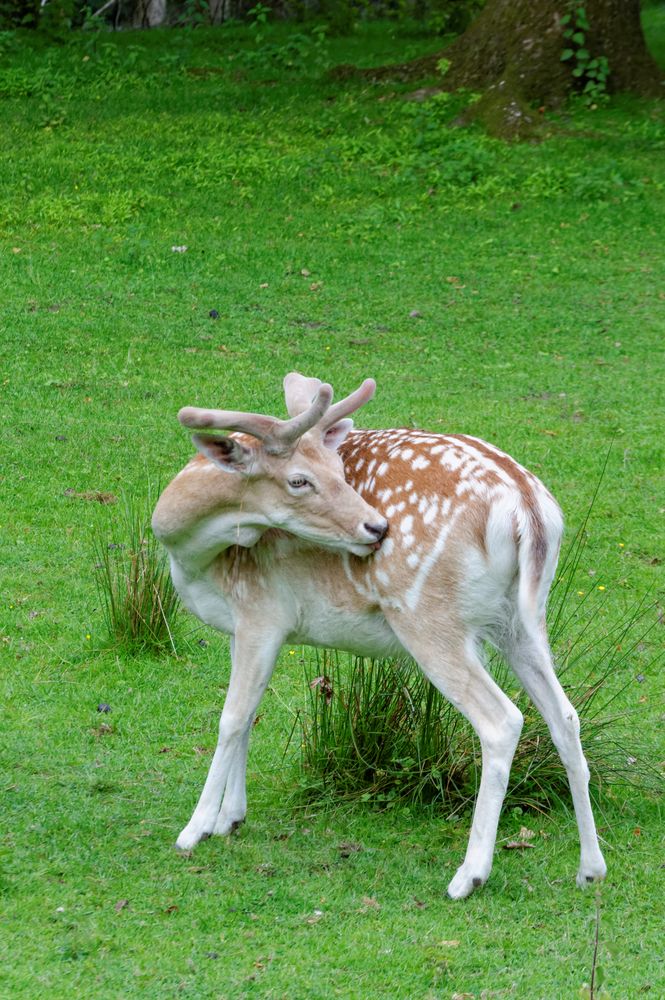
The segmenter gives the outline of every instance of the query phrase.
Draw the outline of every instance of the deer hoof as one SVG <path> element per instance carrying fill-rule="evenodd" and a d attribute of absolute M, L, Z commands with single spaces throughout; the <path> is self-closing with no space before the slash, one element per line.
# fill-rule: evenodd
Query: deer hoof
<path fill-rule="evenodd" d="M 467 897 L 476 889 L 483 885 L 487 878 L 477 875 L 473 875 L 463 864 L 458 870 L 448 886 L 447 892 L 450 898 L 455 899 L 462 899 Z"/>

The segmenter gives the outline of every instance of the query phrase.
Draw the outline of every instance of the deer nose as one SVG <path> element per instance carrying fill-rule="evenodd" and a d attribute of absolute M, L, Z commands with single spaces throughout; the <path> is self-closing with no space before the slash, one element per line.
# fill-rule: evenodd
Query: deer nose
<path fill-rule="evenodd" d="M 366 522 L 363 526 L 368 533 L 374 536 L 377 542 L 382 541 L 388 530 L 388 524 L 386 520 L 379 523 L 370 523 Z"/>

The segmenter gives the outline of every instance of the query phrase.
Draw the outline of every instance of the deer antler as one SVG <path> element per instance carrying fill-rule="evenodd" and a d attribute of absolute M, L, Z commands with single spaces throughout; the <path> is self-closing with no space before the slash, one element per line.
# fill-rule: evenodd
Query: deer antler
<path fill-rule="evenodd" d="M 360 387 L 348 396 L 329 407 L 320 423 L 321 430 L 326 431 L 336 423 L 356 411 L 373 397 L 376 390 L 376 384 L 372 377 L 364 380 Z"/>
<path fill-rule="evenodd" d="M 306 432 L 319 423 L 330 406 L 333 393 L 331 386 L 325 383 L 320 383 L 315 396 L 304 411 L 299 413 L 288 420 L 252 413 L 185 407 L 179 411 L 178 418 L 183 425 L 192 429 L 217 429 L 243 432 L 261 440 L 267 452 L 274 454 L 281 454 L 291 449 Z"/>
<path fill-rule="evenodd" d="M 284 387 L 287 409 L 292 417 L 307 409 L 310 405 L 312 399 L 322 384 L 319 379 L 306 377 L 296 372 L 291 372 L 284 378 Z M 353 413 L 373 397 L 376 387 L 375 381 L 370 378 L 364 381 L 360 387 L 348 396 L 329 407 L 320 423 L 320 429 L 324 432 L 339 421 Z"/>

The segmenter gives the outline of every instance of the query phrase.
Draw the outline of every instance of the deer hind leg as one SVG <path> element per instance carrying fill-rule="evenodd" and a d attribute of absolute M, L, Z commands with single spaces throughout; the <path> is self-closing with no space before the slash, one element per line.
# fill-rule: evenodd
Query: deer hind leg
<path fill-rule="evenodd" d="M 507 787 L 512 761 L 522 728 L 523 718 L 521 713 L 488 674 L 478 653 L 476 641 L 470 636 L 451 643 L 449 636 L 442 635 L 441 643 L 425 641 L 410 629 L 409 634 L 396 622 L 390 622 L 402 643 L 437 689 L 469 720 L 479 738 L 482 757 L 482 774 L 473 815 L 470 835 L 465 859 L 448 886 L 448 895 L 454 899 L 464 898 L 486 881 L 491 871 L 499 818 Z"/>
<path fill-rule="evenodd" d="M 548 726 L 553 741 L 567 772 L 580 837 L 581 853 L 577 882 L 580 887 L 603 878 L 606 873 L 606 865 L 599 846 L 589 794 L 589 771 L 580 740 L 580 727 L 577 713 L 564 692 L 555 672 L 544 624 L 521 620 L 517 625 L 510 638 L 502 642 L 502 650 L 511 667 Z"/>
<path fill-rule="evenodd" d="M 182 850 L 188 850 L 213 833 L 227 833 L 244 818 L 246 805 L 245 788 L 246 753 L 253 718 L 272 674 L 281 642 L 273 637 L 266 641 L 255 635 L 247 637 L 238 636 L 233 646 L 231 679 L 220 721 L 218 742 L 201 795 L 190 820 L 177 839 L 176 846 Z M 223 794 L 225 804 L 220 810 Z"/>

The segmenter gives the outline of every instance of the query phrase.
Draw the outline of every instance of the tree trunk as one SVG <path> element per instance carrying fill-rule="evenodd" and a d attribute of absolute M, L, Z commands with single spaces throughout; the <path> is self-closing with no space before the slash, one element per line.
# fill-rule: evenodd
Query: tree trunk
<path fill-rule="evenodd" d="M 148 28 L 157 27 L 163 24 L 166 14 L 166 0 L 139 0 L 134 13 L 134 26 Z"/>
<path fill-rule="evenodd" d="M 561 106 L 579 80 L 572 74 L 575 64 L 561 59 L 563 50 L 568 46 L 561 19 L 575 8 L 566 0 L 488 0 L 486 6 L 465 32 L 444 50 L 433 55 L 394 67 L 389 66 L 363 71 L 365 75 L 377 78 L 417 79 L 436 73 L 443 59 L 450 64 L 438 89 L 455 90 L 462 87 L 482 92 L 481 100 L 469 108 L 464 120 L 481 120 L 491 133 L 520 139 L 533 133 L 537 115 L 531 110 L 532 106 L 551 109 Z M 606 88 L 608 92 L 629 91 L 648 96 L 665 95 L 663 76 L 647 49 L 641 27 L 639 0 L 580 0 L 579 6 L 584 8 L 589 27 L 585 34 L 584 46 L 593 58 L 604 56 L 609 66 Z"/>
<path fill-rule="evenodd" d="M 229 4 L 228 0 L 210 0 L 209 7 L 209 20 L 212 25 L 219 25 L 225 22 L 229 17 Z"/>

